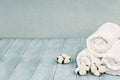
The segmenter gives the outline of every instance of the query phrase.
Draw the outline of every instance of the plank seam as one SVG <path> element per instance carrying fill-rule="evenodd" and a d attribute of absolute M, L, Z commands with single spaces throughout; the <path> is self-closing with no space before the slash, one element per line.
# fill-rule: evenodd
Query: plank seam
<path fill-rule="evenodd" d="M 55 68 L 55 70 L 53 74 L 53 79 L 51 80 L 55 80 L 55 75 L 57 70 L 58 64 L 57 64 Z M 60 49 L 60 53 L 62 52 L 64 46 L 65 40 L 65 38 L 62 45 L 62 47 Z M 59 55 L 60 55 L 60 54 L 59 54 Z"/>
<path fill-rule="evenodd" d="M 14 70 L 13 70 L 9 76 L 8 80 L 10 80 L 11 75 L 13 74 L 17 66 L 21 60 L 26 51 L 29 47 L 30 44 L 31 46 L 32 40 L 28 43 L 28 47 L 25 48 L 22 55 L 19 59 L 15 66 Z"/>
<path fill-rule="evenodd" d="M 7 52 L 16 39 L 15 39 L 11 41 L 10 41 L 5 51 L 2 52 L 3 55 L 0 56 L 0 60 L 3 56 L 5 56 Z"/>
<path fill-rule="evenodd" d="M 78 75 L 76 73 L 75 76 L 74 80 L 76 80 L 76 79 Z M 80 38 L 80 45 L 82 42 L 82 40 Z M 82 45 L 79 46 L 81 47 Z M 77 62 L 76 65 L 77 67 Z M 80 49 L 80 48 L 79 47 L 79 49 Z M 76 61 L 76 58 L 75 59 Z"/>
<path fill-rule="evenodd" d="M 40 61 L 42 56 L 47 48 L 47 47 L 49 43 L 50 39 L 49 38 L 46 44 L 46 47 L 45 45 L 42 51 L 40 56 L 39 54 L 39 58 L 41 58 L 39 59 L 34 71 L 33 72 L 30 78 L 30 80 L 32 80 L 32 78 L 37 69 L 38 66 Z"/>

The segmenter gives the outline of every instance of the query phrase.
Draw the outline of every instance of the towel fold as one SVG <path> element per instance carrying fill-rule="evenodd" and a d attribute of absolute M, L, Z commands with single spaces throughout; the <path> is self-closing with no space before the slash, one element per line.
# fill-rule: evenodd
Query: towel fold
<path fill-rule="evenodd" d="M 86 66 L 90 67 L 91 63 L 90 57 L 88 49 L 85 49 L 81 51 L 77 56 L 76 60 L 78 67 L 82 65 L 82 66 Z"/>
<path fill-rule="evenodd" d="M 120 27 L 117 25 L 113 23 L 106 23 L 104 24 L 94 33 L 87 39 L 87 47 L 88 49 L 94 56 L 99 57 L 103 57 L 104 56 L 104 52 L 105 53 L 111 48 L 113 44 L 120 36 Z"/>
<path fill-rule="evenodd" d="M 116 75 L 120 75 L 120 39 L 119 41 L 120 33 L 120 27 L 117 25 L 113 23 L 106 23 L 104 24 L 94 33 L 89 37 L 88 38 L 86 42 L 87 42 L 87 48 L 81 51 L 78 55 L 76 61 L 77 61 L 77 65 L 80 66 L 85 65 L 89 66 L 89 69 L 90 67 L 92 73 L 95 75 L 99 76 L 101 72 L 102 73 L 104 73 L 105 72 L 109 74 Z"/>
<path fill-rule="evenodd" d="M 88 71 L 91 69 L 91 71 L 94 75 L 99 76 L 100 74 L 105 72 L 104 65 L 102 65 L 102 60 L 101 62 L 99 58 L 94 56 L 95 55 L 92 55 L 90 51 L 86 48 L 87 49 L 82 50 L 78 55 L 76 60 L 77 62 L 78 68 L 74 71 L 77 72 L 76 70 L 80 67 L 85 67 L 80 69 L 87 69 L 85 70 Z M 83 70 L 79 70 L 81 71 Z M 102 68 L 102 69 L 101 70 L 101 68 Z"/>
<path fill-rule="evenodd" d="M 107 67 L 106 72 L 106 73 L 116 75 L 120 75 L 120 40 L 117 40 L 112 47 L 105 55 L 102 60 L 106 66 Z"/>

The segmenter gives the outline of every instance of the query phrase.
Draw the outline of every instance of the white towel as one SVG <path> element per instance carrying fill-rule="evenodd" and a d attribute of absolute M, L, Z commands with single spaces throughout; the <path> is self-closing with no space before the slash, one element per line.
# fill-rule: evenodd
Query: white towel
<path fill-rule="evenodd" d="M 86 65 L 90 67 L 91 63 L 90 57 L 88 49 L 85 49 L 81 51 L 77 56 L 76 60 L 78 67 L 82 65 L 86 66 Z"/>
<path fill-rule="evenodd" d="M 94 33 L 87 39 L 87 47 L 88 49 L 94 56 L 99 57 L 103 57 L 104 56 L 104 52 L 105 53 L 111 48 L 113 44 L 120 36 L 120 27 L 117 25 L 113 23 L 106 23 L 104 24 Z"/>
<path fill-rule="evenodd" d="M 120 75 L 120 40 L 117 40 L 112 47 L 105 55 L 102 60 L 103 60 L 103 61 L 107 68 L 106 71 L 106 73 L 116 75 Z"/>
<path fill-rule="evenodd" d="M 82 50 L 78 55 L 76 60 L 77 62 L 78 67 L 75 71 L 77 74 L 78 70 L 79 66 L 80 67 L 84 66 L 85 67 L 80 69 L 87 69 L 85 70 L 88 71 L 91 69 L 91 71 L 94 75 L 98 76 L 101 74 L 99 73 L 104 73 L 105 69 L 100 69 L 105 67 L 100 65 L 102 64 L 102 60 L 101 62 L 100 59 L 97 57 L 96 57 L 86 48 L 87 49 Z M 81 71 L 83 70 L 79 70 Z"/>

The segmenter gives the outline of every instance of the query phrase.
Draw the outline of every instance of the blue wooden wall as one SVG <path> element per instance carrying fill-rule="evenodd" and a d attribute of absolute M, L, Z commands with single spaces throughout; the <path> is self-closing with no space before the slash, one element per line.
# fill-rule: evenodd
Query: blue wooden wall
<path fill-rule="evenodd" d="M 41 38 L 56 37 L 74 37 L 87 36 L 94 32 L 100 25 L 106 22 L 111 21 L 109 22 L 114 22 L 118 24 L 120 24 L 120 0 L 0 0 L 0 37 L 20 37 L 24 38 L 29 37 Z"/>

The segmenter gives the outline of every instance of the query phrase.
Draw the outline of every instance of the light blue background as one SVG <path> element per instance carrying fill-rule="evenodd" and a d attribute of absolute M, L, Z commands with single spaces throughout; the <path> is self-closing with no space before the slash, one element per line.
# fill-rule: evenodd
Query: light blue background
<path fill-rule="evenodd" d="M 0 0 L 0 37 L 9 37 L 36 38 L 46 38 L 50 37 L 54 38 L 59 37 L 77 37 L 84 36 L 84 37 L 89 35 L 92 33 L 102 24 L 109 21 L 112 22 L 116 22 L 114 23 L 120 24 L 120 0 Z"/>

